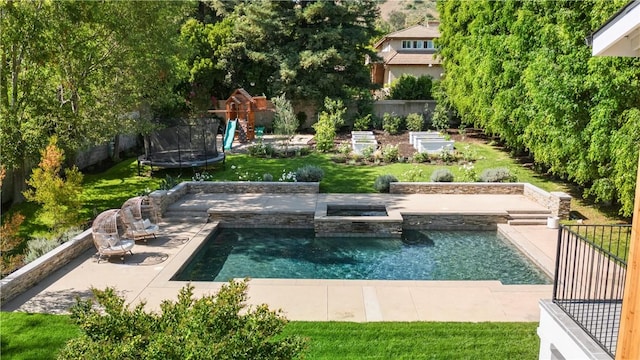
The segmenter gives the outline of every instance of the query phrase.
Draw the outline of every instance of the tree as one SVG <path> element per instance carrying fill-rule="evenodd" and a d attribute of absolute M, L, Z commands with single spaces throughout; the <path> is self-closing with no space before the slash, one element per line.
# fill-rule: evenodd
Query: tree
<path fill-rule="evenodd" d="M 316 142 L 316 148 L 321 151 L 328 151 L 333 149 L 336 132 L 344 123 L 344 116 L 346 112 L 346 108 L 341 100 L 333 100 L 329 98 L 325 98 L 324 105 L 324 110 L 320 113 L 318 122 L 312 125 L 316 132 L 315 136 Z"/>
<path fill-rule="evenodd" d="M 78 150 L 111 140 L 118 134 L 136 133 L 148 129 L 149 116 L 124 116 L 137 109 L 160 108 L 178 100 L 173 94 L 173 87 L 182 76 L 177 68 L 182 51 L 177 45 L 178 27 L 190 4 L 179 2 L 95 2 L 73 1 L 58 2 L 42 1 L 5 1 L 0 3 L 0 123 L 3 129 L 0 133 L 3 161 L 15 174 L 14 183 L 19 191 L 24 181 L 26 170 L 36 161 L 39 150 L 43 148 L 52 134 L 58 137 L 58 146 L 64 150 L 70 163 Z"/>
<path fill-rule="evenodd" d="M 57 138 L 52 137 L 49 144 L 41 153 L 41 160 L 38 168 L 34 169 L 30 178 L 27 182 L 31 188 L 23 193 L 28 200 L 36 202 L 42 205 L 37 215 L 40 221 L 56 232 L 60 233 L 69 228 L 80 224 L 80 213 L 81 205 L 80 196 L 82 192 L 81 184 L 83 177 L 79 170 L 75 167 L 68 169 L 62 173 L 62 164 L 64 160 L 64 152 L 57 147 Z"/>
<path fill-rule="evenodd" d="M 590 48 L 585 45 L 584 38 L 589 35 L 626 2 L 595 0 L 581 2 L 563 1 L 468 1 L 449 0 L 437 3 L 441 18 L 439 48 L 446 74 L 442 84 L 452 107 L 459 113 L 463 124 L 472 124 L 498 136 L 516 154 L 528 153 L 550 173 L 583 186 L 585 195 L 604 202 L 619 202 L 621 215 L 629 216 L 633 209 L 633 193 L 628 173 L 635 173 L 638 152 L 637 133 L 631 129 L 637 124 L 637 110 L 640 106 L 640 60 L 629 58 L 608 58 L 592 57 Z"/>
<path fill-rule="evenodd" d="M 286 135 L 285 146 L 285 153 L 288 152 L 288 145 L 292 137 L 295 133 L 298 127 L 299 123 L 292 106 L 290 102 L 286 99 L 285 95 L 283 95 L 272 98 L 272 102 L 275 108 L 275 112 L 273 122 L 274 133 L 280 135 Z"/>
<path fill-rule="evenodd" d="M 89 358 L 94 359 L 144 359 L 148 358 L 173 359 L 295 359 L 306 349 L 306 340 L 296 336 L 279 336 L 288 321 L 277 312 L 269 310 L 265 304 L 250 309 L 246 305 L 247 281 L 231 281 L 221 287 L 217 294 L 194 299 L 192 285 L 180 289 L 177 301 L 162 301 L 160 314 L 144 312 L 144 302 L 131 309 L 125 306 L 125 300 L 117 295 L 115 289 L 92 290 L 97 302 L 104 310 L 104 314 L 96 308 L 92 300 L 79 300 L 71 309 L 71 317 L 81 328 L 83 333 L 80 337 L 70 340 L 59 355 L 59 359 Z"/>
<path fill-rule="evenodd" d="M 399 78 L 394 80 L 391 85 L 390 94 L 390 99 L 395 100 L 429 100 L 433 99 L 431 91 L 432 87 L 432 77 L 428 75 L 423 75 L 418 77 L 408 74 L 404 74 Z"/>
<path fill-rule="evenodd" d="M 304 99 L 321 103 L 325 97 L 346 98 L 350 88 L 367 88 L 371 87 L 368 69 L 364 66 L 365 55 L 375 55 L 368 46 L 370 39 L 376 34 L 375 23 L 378 13 L 376 1 L 368 0 L 346 1 L 280 1 L 262 0 L 237 4 L 233 10 L 234 26 L 232 37 L 221 52 L 220 63 L 225 65 L 227 83 L 232 87 L 243 87 L 251 93 L 263 93 L 269 96 L 286 93 L 292 101 Z"/>

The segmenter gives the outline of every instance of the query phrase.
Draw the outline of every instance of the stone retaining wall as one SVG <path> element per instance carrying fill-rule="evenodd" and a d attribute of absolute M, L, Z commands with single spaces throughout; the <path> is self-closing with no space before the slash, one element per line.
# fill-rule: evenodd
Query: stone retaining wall
<path fill-rule="evenodd" d="M 395 194 L 503 194 L 507 195 L 518 194 L 523 194 L 524 188 L 524 183 L 453 183 L 431 182 L 392 182 L 390 185 L 390 193 Z"/>
<path fill-rule="evenodd" d="M 323 218 L 321 219 L 315 219 L 314 228 L 316 236 L 329 237 L 366 237 L 379 236 L 399 238 L 402 234 L 403 226 L 402 219 L 379 219 L 377 222 L 375 218 L 358 220 L 336 219 L 331 219 Z"/>
<path fill-rule="evenodd" d="M 149 196 L 149 204 L 155 223 L 159 222 L 168 207 L 185 195 L 189 193 L 227 193 L 236 194 L 259 193 L 282 193 L 287 194 L 298 193 L 319 193 L 319 182 L 247 182 L 187 181 L 181 183 L 170 190 L 159 190 L 152 192 Z"/>
<path fill-rule="evenodd" d="M 229 212 L 221 213 L 210 211 L 208 216 L 212 222 L 218 221 L 222 227 L 237 228 L 313 228 L 314 220 L 314 213 L 284 213 L 280 212 L 276 213 L 270 212 L 266 213 L 254 212 Z"/>
<path fill-rule="evenodd" d="M 492 194 L 515 195 L 520 194 L 550 210 L 553 216 L 557 216 L 561 219 L 569 219 L 571 196 L 563 192 L 548 192 L 528 183 L 460 183 L 410 182 L 392 182 L 390 185 L 390 193 L 395 194 Z"/>
<path fill-rule="evenodd" d="M 484 231 L 492 231 L 497 229 L 497 223 L 507 223 L 508 218 L 508 214 L 504 213 L 470 214 L 451 213 L 449 214 L 418 214 L 402 213 L 404 221 L 403 228 L 410 230 L 461 230 Z"/>
<path fill-rule="evenodd" d="M 18 295 L 22 293 L 41 281 L 45 278 L 71 261 L 93 246 L 91 230 L 89 229 L 57 247 L 51 251 L 0 280 L 0 304 L 4 304 Z"/>

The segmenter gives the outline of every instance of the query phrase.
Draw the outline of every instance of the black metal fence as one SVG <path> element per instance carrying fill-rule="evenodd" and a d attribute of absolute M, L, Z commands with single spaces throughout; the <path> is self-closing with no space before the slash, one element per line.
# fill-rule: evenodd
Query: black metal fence
<path fill-rule="evenodd" d="M 615 357 L 626 271 L 626 262 L 631 231 L 631 225 L 563 225 L 559 231 L 553 297 L 553 301 L 566 313 L 596 342 L 613 357 Z"/>

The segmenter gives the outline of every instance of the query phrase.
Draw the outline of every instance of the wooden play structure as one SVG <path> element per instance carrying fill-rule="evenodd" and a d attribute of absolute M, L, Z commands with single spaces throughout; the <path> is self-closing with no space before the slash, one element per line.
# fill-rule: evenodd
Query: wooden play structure
<path fill-rule="evenodd" d="M 234 132 L 234 137 L 241 142 L 252 141 L 255 137 L 255 113 L 259 111 L 267 111 L 267 101 L 265 96 L 252 97 L 243 87 L 235 90 L 225 102 L 225 115 L 226 129 Z M 218 113 L 222 110 L 210 110 L 210 112 Z M 238 122 L 234 124 L 230 127 L 230 122 Z M 230 136 L 225 134 L 225 137 Z"/>

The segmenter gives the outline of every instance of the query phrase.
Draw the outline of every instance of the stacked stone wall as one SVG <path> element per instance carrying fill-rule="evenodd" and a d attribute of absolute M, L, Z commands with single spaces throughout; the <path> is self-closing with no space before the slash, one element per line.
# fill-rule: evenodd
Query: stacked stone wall
<path fill-rule="evenodd" d="M 514 194 L 522 194 L 524 184 L 520 183 L 447 183 L 425 182 L 394 182 L 390 184 L 390 193 L 395 194 L 503 194 L 507 195 Z"/>
<path fill-rule="evenodd" d="M 87 230 L 72 239 L 62 244 L 51 251 L 0 280 L 0 304 L 4 304 L 18 295 L 22 293 L 41 281 L 54 272 L 61 268 L 93 246 L 91 230 Z"/>

